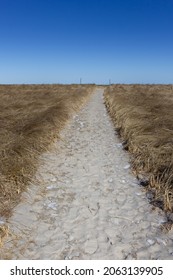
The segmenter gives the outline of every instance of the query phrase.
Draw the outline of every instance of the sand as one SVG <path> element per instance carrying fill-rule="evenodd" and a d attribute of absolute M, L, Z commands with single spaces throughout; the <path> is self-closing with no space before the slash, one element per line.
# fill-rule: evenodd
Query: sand
<path fill-rule="evenodd" d="M 166 220 L 166 216 L 160 209 L 152 207 L 149 203 L 143 188 L 139 186 L 137 181 L 131 172 L 128 154 L 122 148 L 121 142 L 116 133 L 103 103 L 103 89 L 97 88 L 95 93 L 87 104 L 67 125 L 61 134 L 61 139 L 56 142 L 51 149 L 40 158 L 40 164 L 36 176 L 37 183 L 29 186 L 27 192 L 23 193 L 21 202 L 14 210 L 12 217 L 7 221 L 0 221 L 9 226 L 12 233 L 4 242 L 4 246 L 0 250 L 0 259 L 56 259 L 60 260 L 67 259 L 98 259 L 173 259 L 173 232 L 166 233 L 161 230 L 161 226 Z"/>

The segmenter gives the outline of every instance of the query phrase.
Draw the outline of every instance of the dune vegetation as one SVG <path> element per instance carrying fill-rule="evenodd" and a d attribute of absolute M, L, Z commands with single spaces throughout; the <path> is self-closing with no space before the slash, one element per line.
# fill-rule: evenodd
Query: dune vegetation
<path fill-rule="evenodd" d="M 26 187 L 31 180 L 36 170 L 38 162 L 39 155 L 46 151 L 52 142 L 54 142 L 58 137 L 61 129 L 74 112 L 78 110 L 85 102 L 89 97 L 93 90 L 94 85 L 0 85 L 0 143 L 0 216 L 9 216 L 13 207 L 19 202 L 21 192 L 25 190 Z"/>
<path fill-rule="evenodd" d="M 147 193 L 151 203 L 167 211 L 168 213 L 173 211 L 173 85 L 122 85 L 112 85 L 105 90 L 104 98 L 107 109 L 110 114 L 116 129 L 120 135 L 125 150 L 129 151 L 131 155 L 131 160 L 132 170 L 139 180 L 140 184 L 146 187 Z"/>

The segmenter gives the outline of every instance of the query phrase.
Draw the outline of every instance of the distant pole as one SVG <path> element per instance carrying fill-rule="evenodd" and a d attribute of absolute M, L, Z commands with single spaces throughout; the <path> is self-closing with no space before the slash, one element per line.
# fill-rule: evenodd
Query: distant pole
<path fill-rule="evenodd" d="M 111 85 L 111 79 L 109 79 L 109 85 Z"/>
<path fill-rule="evenodd" d="M 80 84 L 82 84 L 82 78 L 80 78 Z"/>

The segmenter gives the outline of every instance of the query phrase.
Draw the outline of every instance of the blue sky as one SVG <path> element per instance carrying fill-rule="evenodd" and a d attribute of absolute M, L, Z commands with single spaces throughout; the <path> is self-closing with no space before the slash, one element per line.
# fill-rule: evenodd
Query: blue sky
<path fill-rule="evenodd" d="M 114 83 L 173 83 L 173 0 L 0 0 L 0 83 L 78 83 L 82 77 L 82 83 L 96 83 L 101 84 L 108 83 L 109 79 Z"/>

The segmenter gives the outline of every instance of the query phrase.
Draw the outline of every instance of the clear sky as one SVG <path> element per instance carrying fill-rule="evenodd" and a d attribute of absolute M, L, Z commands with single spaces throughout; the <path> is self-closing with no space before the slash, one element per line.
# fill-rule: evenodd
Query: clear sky
<path fill-rule="evenodd" d="M 173 0 L 0 0 L 0 83 L 79 83 L 81 77 L 83 83 L 96 83 L 101 84 L 108 83 L 109 79 L 114 83 L 173 83 Z"/>

